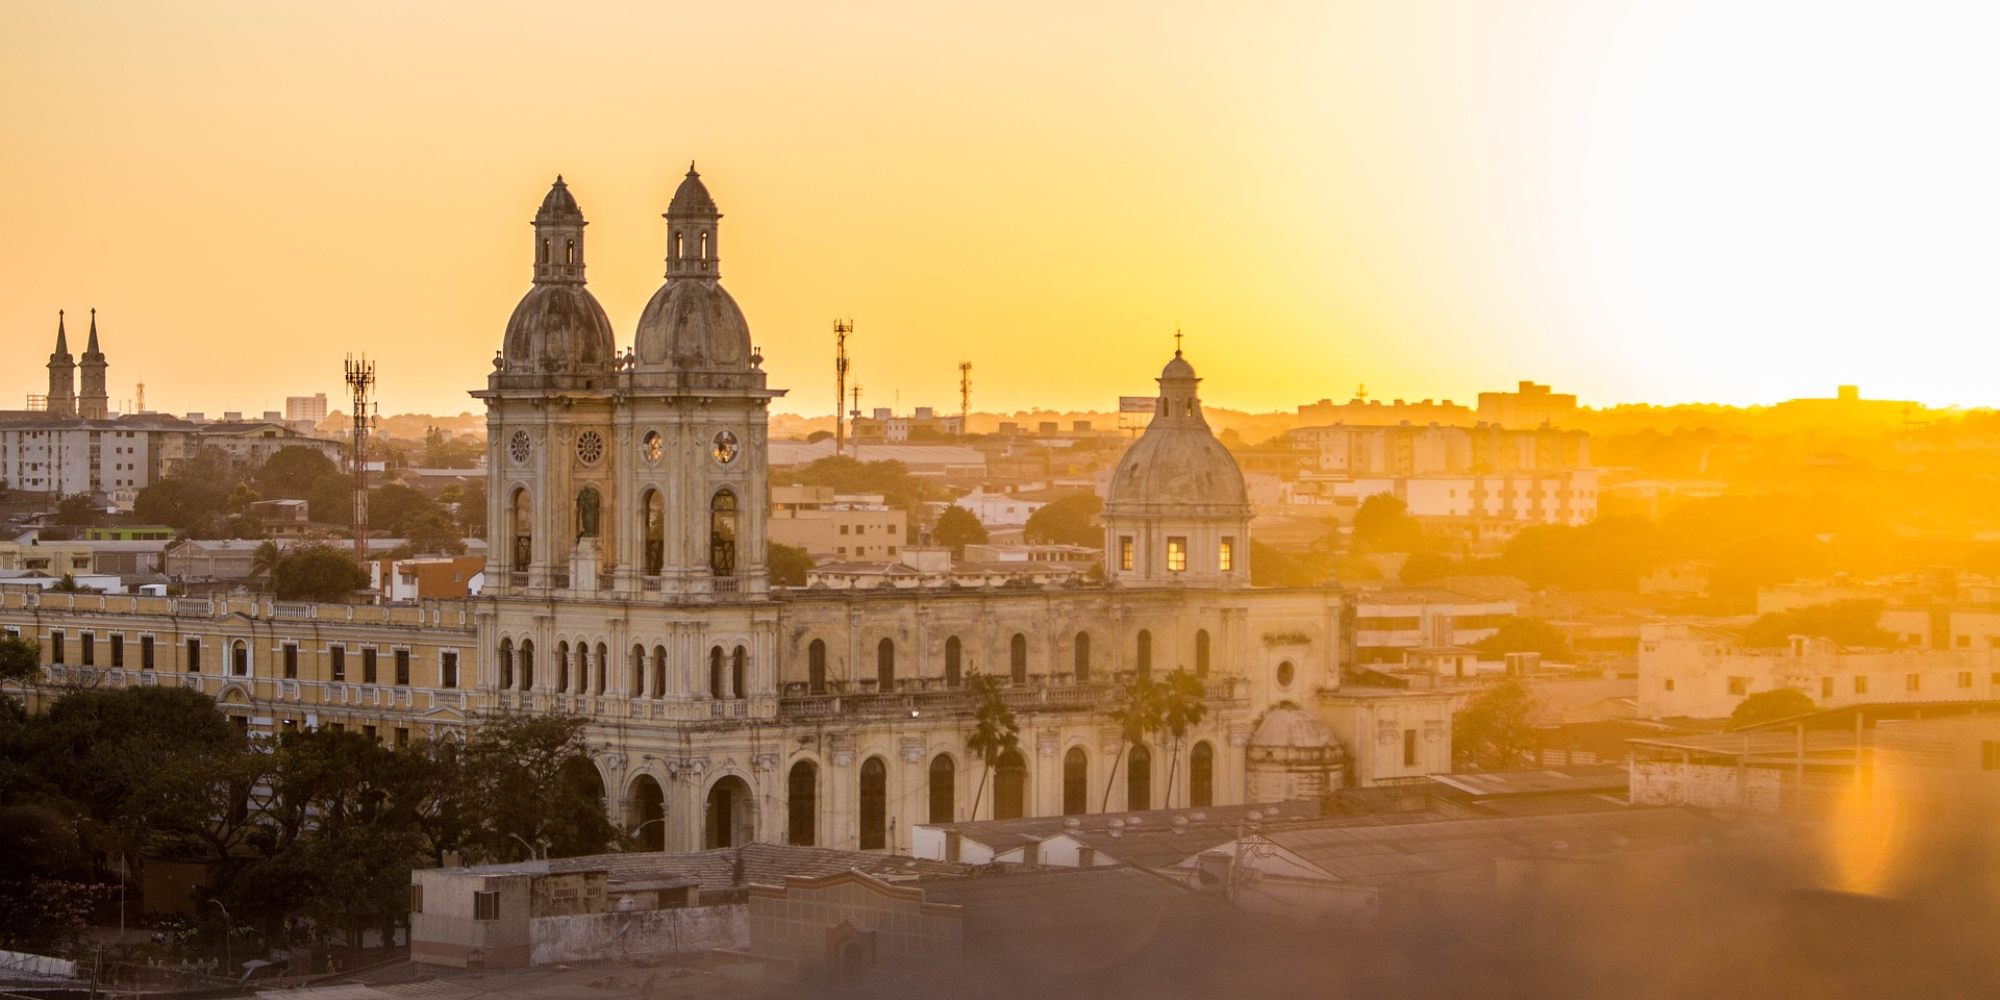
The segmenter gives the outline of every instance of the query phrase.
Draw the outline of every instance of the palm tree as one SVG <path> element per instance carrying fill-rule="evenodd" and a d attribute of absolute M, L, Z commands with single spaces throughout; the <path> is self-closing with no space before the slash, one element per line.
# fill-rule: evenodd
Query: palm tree
<path fill-rule="evenodd" d="M 1122 688 L 1123 701 L 1112 712 L 1113 719 L 1119 725 L 1121 740 L 1118 755 L 1109 771 L 1100 811 L 1107 811 L 1112 788 L 1128 747 L 1143 742 L 1148 735 L 1158 730 L 1162 724 L 1160 690 L 1148 675 L 1137 675 Z"/>
<path fill-rule="evenodd" d="M 1199 724 L 1206 715 L 1205 686 L 1202 680 L 1183 667 L 1178 667 L 1167 675 L 1157 691 L 1162 729 L 1171 735 L 1170 766 L 1166 794 L 1166 808 L 1172 808 L 1171 801 L 1177 773 L 1178 759 L 1184 738 L 1192 727 Z"/>
<path fill-rule="evenodd" d="M 977 808 L 989 775 L 1000 759 L 1019 747 L 1019 727 L 1011 710 L 1006 706 L 1003 695 L 1004 685 L 998 676 L 980 674 L 975 671 L 968 676 L 968 686 L 978 700 L 975 710 L 975 725 L 967 744 L 968 751 L 980 758 L 983 766 L 981 779 L 968 815 L 977 818 Z"/>
<path fill-rule="evenodd" d="M 266 539 L 253 551 L 249 577 L 253 581 L 261 578 L 267 580 L 274 571 L 282 555 L 280 548 L 275 541 Z"/>

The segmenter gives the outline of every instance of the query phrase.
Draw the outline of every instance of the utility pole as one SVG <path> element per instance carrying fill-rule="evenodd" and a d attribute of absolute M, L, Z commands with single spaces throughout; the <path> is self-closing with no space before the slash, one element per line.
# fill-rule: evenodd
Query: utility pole
<path fill-rule="evenodd" d="M 849 368 L 849 361 L 845 347 L 846 339 L 853 329 L 851 319 L 837 319 L 834 324 L 834 330 L 836 337 L 836 406 L 835 410 L 836 430 L 836 455 L 843 453 L 845 438 L 842 406 L 846 398 L 846 379 Z"/>
<path fill-rule="evenodd" d="M 851 388 L 852 402 L 852 408 L 850 412 L 850 423 L 857 422 L 861 413 L 859 402 L 862 392 L 862 388 L 858 383 Z M 857 434 L 855 457 L 859 458 L 859 443 Z"/>
<path fill-rule="evenodd" d="M 961 361 L 959 365 L 960 376 L 960 395 L 961 399 L 960 416 L 961 420 L 959 434 L 959 438 L 963 439 L 969 434 L 969 406 L 971 390 L 971 375 L 972 365 L 970 361 Z"/>
<path fill-rule="evenodd" d="M 367 507 L 365 452 L 369 430 L 370 400 L 375 382 L 375 366 L 364 355 L 359 358 L 349 355 L 345 364 L 345 380 L 351 391 L 352 415 L 351 471 L 354 483 L 353 504 L 353 532 L 355 557 L 358 564 L 366 565 Z"/>

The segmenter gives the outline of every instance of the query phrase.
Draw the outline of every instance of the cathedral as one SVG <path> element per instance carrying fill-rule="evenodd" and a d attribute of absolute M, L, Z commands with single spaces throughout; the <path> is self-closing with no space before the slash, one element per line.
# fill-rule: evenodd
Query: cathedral
<path fill-rule="evenodd" d="M 80 360 L 70 352 L 63 315 L 59 312 L 55 347 L 48 360 L 49 380 L 45 406 L 47 416 L 53 418 L 79 418 L 87 420 L 104 420 L 110 417 L 107 384 L 108 361 L 100 349 L 96 320 L 96 310 L 92 308 L 87 347 Z M 77 391 L 77 375 L 81 371 L 81 392 Z"/>
<path fill-rule="evenodd" d="M 1153 418 L 1116 467 L 1105 502 L 1105 580 L 1089 586 L 847 590 L 771 587 L 766 571 L 767 415 L 774 398 L 743 311 L 721 283 L 721 210 L 692 166 L 666 207 L 665 276 L 624 344 L 586 283 L 585 214 L 559 177 L 532 219 L 532 283 L 510 317 L 479 398 L 488 415 L 488 583 L 480 597 L 403 607 L 292 605 L 259 597 L 187 599 L 5 595 L 0 626 L 40 636 L 51 676 L 205 689 L 252 732 L 305 724 L 359 727 L 378 736 L 457 738 L 490 712 L 564 713 L 584 717 L 610 815 L 647 848 L 685 850 L 760 841 L 907 852 L 912 827 L 923 823 L 1280 800 L 1449 770 L 1449 697 L 1435 692 L 1345 684 L 1341 667 L 1344 595 L 1336 590 L 1251 587 L 1250 508 L 1241 471 L 1204 420 L 1195 367 L 1177 351 L 1160 372 Z M 1125 682 L 1184 668 L 1199 679 L 1207 712 L 1187 733 L 1127 745 L 1112 713 Z M 976 673 L 998 677 L 1020 739 L 990 770 L 970 750 Z"/>

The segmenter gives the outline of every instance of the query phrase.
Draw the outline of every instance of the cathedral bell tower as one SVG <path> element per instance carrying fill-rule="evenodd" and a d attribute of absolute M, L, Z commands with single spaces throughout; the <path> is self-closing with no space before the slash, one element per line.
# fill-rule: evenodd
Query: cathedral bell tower
<path fill-rule="evenodd" d="M 59 311 L 58 331 L 54 350 L 48 360 L 49 385 L 46 401 L 47 414 L 52 417 L 70 418 L 76 416 L 75 377 L 76 362 L 67 345 L 64 315 Z"/>
<path fill-rule="evenodd" d="M 109 402 L 107 386 L 107 361 L 99 346 L 95 312 L 94 307 L 91 311 L 91 322 L 86 350 L 81 357 L 81 390 L 78 402 L 78 415 L 86 419 L 101 420 L 109 418 Z"/>

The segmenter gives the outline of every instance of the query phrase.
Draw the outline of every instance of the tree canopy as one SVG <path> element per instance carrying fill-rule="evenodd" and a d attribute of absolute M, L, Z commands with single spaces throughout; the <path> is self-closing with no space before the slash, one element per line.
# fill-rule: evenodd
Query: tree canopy
<path fill-rule="evenodd" d="M 1098 518 L 1103 508 L 1103 500 L 1094 493 L 1075 493 L 1047 504 L 1030 514 L 1024 528 L 1024 540 L 1032 544 L 1063 544 L 1101 548 L 1104 543 L 1104 530 Z"/>
<path fill-rule="evenodd" d="M 810 554 L 802 548 L 771 542 L 768 546 L 766 565 L 771 583 L 778 586 L 801 587 L 806 585 L 808 572 L 816 565 Z"/>
<path fill-rule="evenodd" d="M 1504 620 L 1494 635 L 1474 644 L 1474 648 L 1489 658 L 1499 658 L 1511 652 L 1538 652 L 1546 660 L 1561 662 L 1569 660 L 1573 653 L 1564 632 L 1542 619 L 1527 617 L 1515 617 Z"/>
<path fill-rule="evenodd" d="M 1739 642 L 1746 647 L 1775 648 L 1786 646 L 1793 635 L 1829 639 L 1843 646 L 1854 647 L 1888 647 L 1896 644 L 1895 636 L 1878 625 L 1885 605 L 1882 601 L 1856 599 L 1813 605 L 1762 615 L 1745 628 Z"/>
<path fill-rule="evenodd" d="M 1356 552 L 1412 552 L 1424 547 L 1423 529 L 1403 501 L 1389 494 L 1374 494 L 1365 498 L 1357 509 L 1352 526 L 1352 546 Z"/>
<path fill-rule="evenodd" d="M 334 602 L 348 600 L 354 591 L 368 586 L 369 575 L 348 553 L 324 543 L 291 548 L 282 554 L 271 574 L 273 590 L 280 599 Z"/>
<path fill-rule="evenodd" d="M 1457 766 L 1464 769 L 1490 771 L 1515 769 L 1531 764 L 1534 741 L 1530 720 L 1538 705 L 1523 681 L 1510 677 L 1475 696 L 1453 718 L 1453 748 Z"/>
<path fill-rule="evenodd" d="M 1780 687 L 1751 694 L 1738 704 L 1730 716 L 1729 729 L 1739 729 L 1777 720 L 1808 714 L 1816 710 L 1817 706 L 1811 697 L 1796 688 Z"/>
<path fill-rule="evenodd" d="M 985 544 L 989 537 L 987 529 L 969 510 L 955 506 L 946 506 L 932 529 L 932 540 L 934 544 L 951 549 L 955 557 L 962 557 L 965 546 L 972 544 Z"/>

